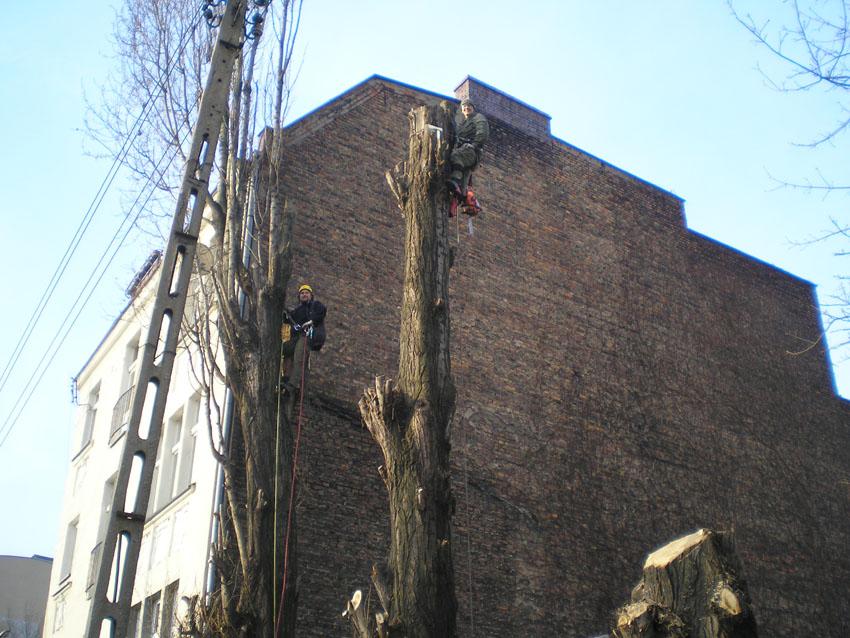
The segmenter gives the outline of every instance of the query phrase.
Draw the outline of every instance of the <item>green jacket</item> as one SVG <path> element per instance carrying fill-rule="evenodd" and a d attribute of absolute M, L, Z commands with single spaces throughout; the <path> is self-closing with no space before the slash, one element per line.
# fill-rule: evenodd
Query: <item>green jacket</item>
<path fill-rule="evenodd" d="M 489 125 L 485 116 L 475 111 L 469 118 L 465 118 L 457 127 L 456 132 L 457 141 L 455 145 L 472 144 L 475 148 L 479 155 L 483 145 L 487 140 L 489 136 Z"/>

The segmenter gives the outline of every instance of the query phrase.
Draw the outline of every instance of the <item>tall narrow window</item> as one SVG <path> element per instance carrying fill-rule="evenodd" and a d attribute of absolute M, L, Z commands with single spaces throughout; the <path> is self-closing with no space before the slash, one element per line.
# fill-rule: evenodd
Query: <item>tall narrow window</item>
<path fill-rule="evenodd" d="M 98 530 L 97 541 L 91 552 L 89 568 L 89 573 L 86 588 L 86 593 L 88 598 L 92 596 L 103 546 L 107 528 L 112 512 L 112 503 L 114 494 L 117 475 L 113 475 L 104 485 Z"/>
<path fill-rule="evenodd" d="M 68 524 L 66 530 L 65 541 L 63 551 L 60 576 L 60 581 L 69 577 L 71 573 L 76 542 L 79 519 L 78 518 Z"/>
<path fill-rule="evenodd" d="M 142 638 L 151 638 L 155 635 L 159 636 L 161 609 L 161 594 L 158 592 L 146 598 L 144 606 L 142 629 Z"/>
<path fill-rule="evenodd" d="M 66 605 L 64 593 L 63 595 L 56 599 L 54 605 L 53 628 L 54 633 L 59 631 L 64 626 L 65 603 Z"/>
<path fill-rule="evenodd" d="M 184 412 L 183 430 L 175 494 L 179 494 L 186 490 L 191 483 L 195 449 L 199 428 L 198 423 L 200 412 L 200 395 L 196 394 L 189 399 Z"/>
<path fill-rule="evenodd" d="M 175 617 L 177 609 L 179 581 L 174 581 L 166 587 L 163 594 L 162 617 L 162 630 L 160 634 L 161 638 L 170 638 L 177 635 L 177 623 Z"/>
<path fill-rule="evenodd" d="M 124 363 L 122 374 L 122 379 L 121 386 L 123 391 L 132 387 L 135 382 L 135 376 L 139 356 L 140 333 L 137 333 L 127 344 L 125 348 Z"/>
<path fill-rule="evenodd" d="M 141 602 L 131 607 L 128 619 L 127 632 L 127 638 L 137 638 L 138 634 L 139 616 L 141 609 Z"/>
<path fill-rule="evenodd" d="M 180 458 L 183 420 L 184 411 L 181 409 L 164 423 L 164 430 L 160 445 L 155 471 L 159 475 L 154 512 L 159 510 L 170 502 L 176 494 L 176 477 Z"/>
<path fill-rule="evenodd" d="M 86 409 L 84 418 L 83 429 L 80 448 L 84 447 L 91 441 L 95 424 L 100 393 L 100 382 L 88 394 L 85 406 Z"/>
<path fill-rule="evenodd" d="M 117 437 L 117 433 L 129 423 L 130 417 L 132 392 L 135 384 L 139 357 L 140 334 L 138 332 L 125 346 L 124 362 L 122 370 L 121 385 L 121 393 L 113 409 L 112 423 L 110 433 L 111 441 L 113 436 Z"/>
<path fill-rule="evenodd" d="M 86 479 L 88 467 L 88 459 L 84 457 L 75 461 L 76 467 L 74 473 L 73 491 L 72 489 L 73 496 L 79 494 L 83 488 Z"/>
<path fill-rule="evenodd" d="M 117 474 L 111 477 L 105 482 L 102 499 L 101 511 L 97 537 L 99 541 L 104 539 L 112 511 L 112 505 L 117 477 Z"/>

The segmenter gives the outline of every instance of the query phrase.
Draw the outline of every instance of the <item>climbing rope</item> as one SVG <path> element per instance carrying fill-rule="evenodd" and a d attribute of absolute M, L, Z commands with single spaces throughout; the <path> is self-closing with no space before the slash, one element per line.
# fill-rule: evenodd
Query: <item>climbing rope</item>
<path fill-rule="evenodd" d="M 466 539 L 467 549 L 468 602 L 469 606 L 470 630 L 470 638 L 474 638 L 475 634 L 474 602 L 473 597 L 472 563 L 471 552 L 471 511 L 469 501 L 468 474 L 468 461 L 469 449 L 467 425 L 464 428 L 464 441 L 463 445 L 464 453 L 463 471 L 464 475 L 464 491 L 465 509 L 467 528 L 467 535 Z"/>
<path fill-rule="evenodd" d="M 466 521 L 467 577 L 469 616 L 469 638 L 475 638 L 475 621 L 473 591 L 473 576 L 471 551 L 471 539 L 472 533 L 471 524 L 472 520 L 469 496 L 468 465 L 469 448 L 468 437 L 468 421 L 463 428 L 463 474 L 464 496 L 464 510 Z M 462 337 L 462 323 L 457 325 L 457 341 L 459 345 L 463 342 Z M 459 259 L 460 245 L 459 221 L 457 221 L 458 233 L 458 242 L 456 260 Z M 460 355 L 457 360 L 460 361 Z"/>
<path fill-rule="evenodd" d="M 296 432 L 294 446 L 287 519 L 284 547 L 283 572 L 283 580 L 280 598 L 280 602 L 275 625 L 275 638 L 279 638 L 284 606 L 288 569 L 289 545 L 294 507 L 295 490 L 298 458 L 302 425 L 306 367 L 308 355 L 308 338 L 306 332 L 302 337 L 304 343 L 299 391 L 299 412 L 296 424 Z"/>
<path fill-rule="evenodd" d="M 278 517 L 279 487 L 280 443 L 281 413 L 281 397 L 283 389 L 283 375 L 285 367 L 285 358 L 283 344 L 287 339 L 284 336 L 284 330 L 289 327 L 285 322 L 281 328 L 281 349 L 279 361 L 277 402 L 276 413 L 275 452 L 274 487 L 274 497 L 273 548 L 273 568 L 272 573 L 277 575 L 277 563 L 278 549 L 277 545 Z M 277 615 L 277 592 L 276 587 L 272 586 L 273 602 L 273 613 Z"/>

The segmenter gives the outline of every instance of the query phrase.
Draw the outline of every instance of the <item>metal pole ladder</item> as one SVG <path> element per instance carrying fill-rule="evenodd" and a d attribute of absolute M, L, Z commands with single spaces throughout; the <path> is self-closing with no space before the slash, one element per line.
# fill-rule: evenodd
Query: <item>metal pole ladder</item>
<path fill-rule="evenodd" d="M 178 199 L 169 238 L 160 270 L 160 278 L 131 404 L 131 415 L 120 462 L 111 511 L 99 564 L 86 631 L 87 638 L 126 636 L 143 530 L 174 360 L 195 258 L 196 248 L 221 126 L 226 110 L 234 62 L 244 40 L 246 0 L 228 0 L 221 22 Z"/>

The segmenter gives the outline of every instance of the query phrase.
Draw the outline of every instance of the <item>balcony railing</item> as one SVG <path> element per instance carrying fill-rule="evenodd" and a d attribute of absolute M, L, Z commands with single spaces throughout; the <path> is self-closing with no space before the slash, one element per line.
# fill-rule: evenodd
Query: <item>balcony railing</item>
<path fill-rule="evenodd" d="M 134 386 L 133 386 L 123 393 L 116 403 L 113 410 L 112 420 L 110 432 L 110 438 L 116 434 L 121 428 L 129 423 L 131 402 Z"/>

